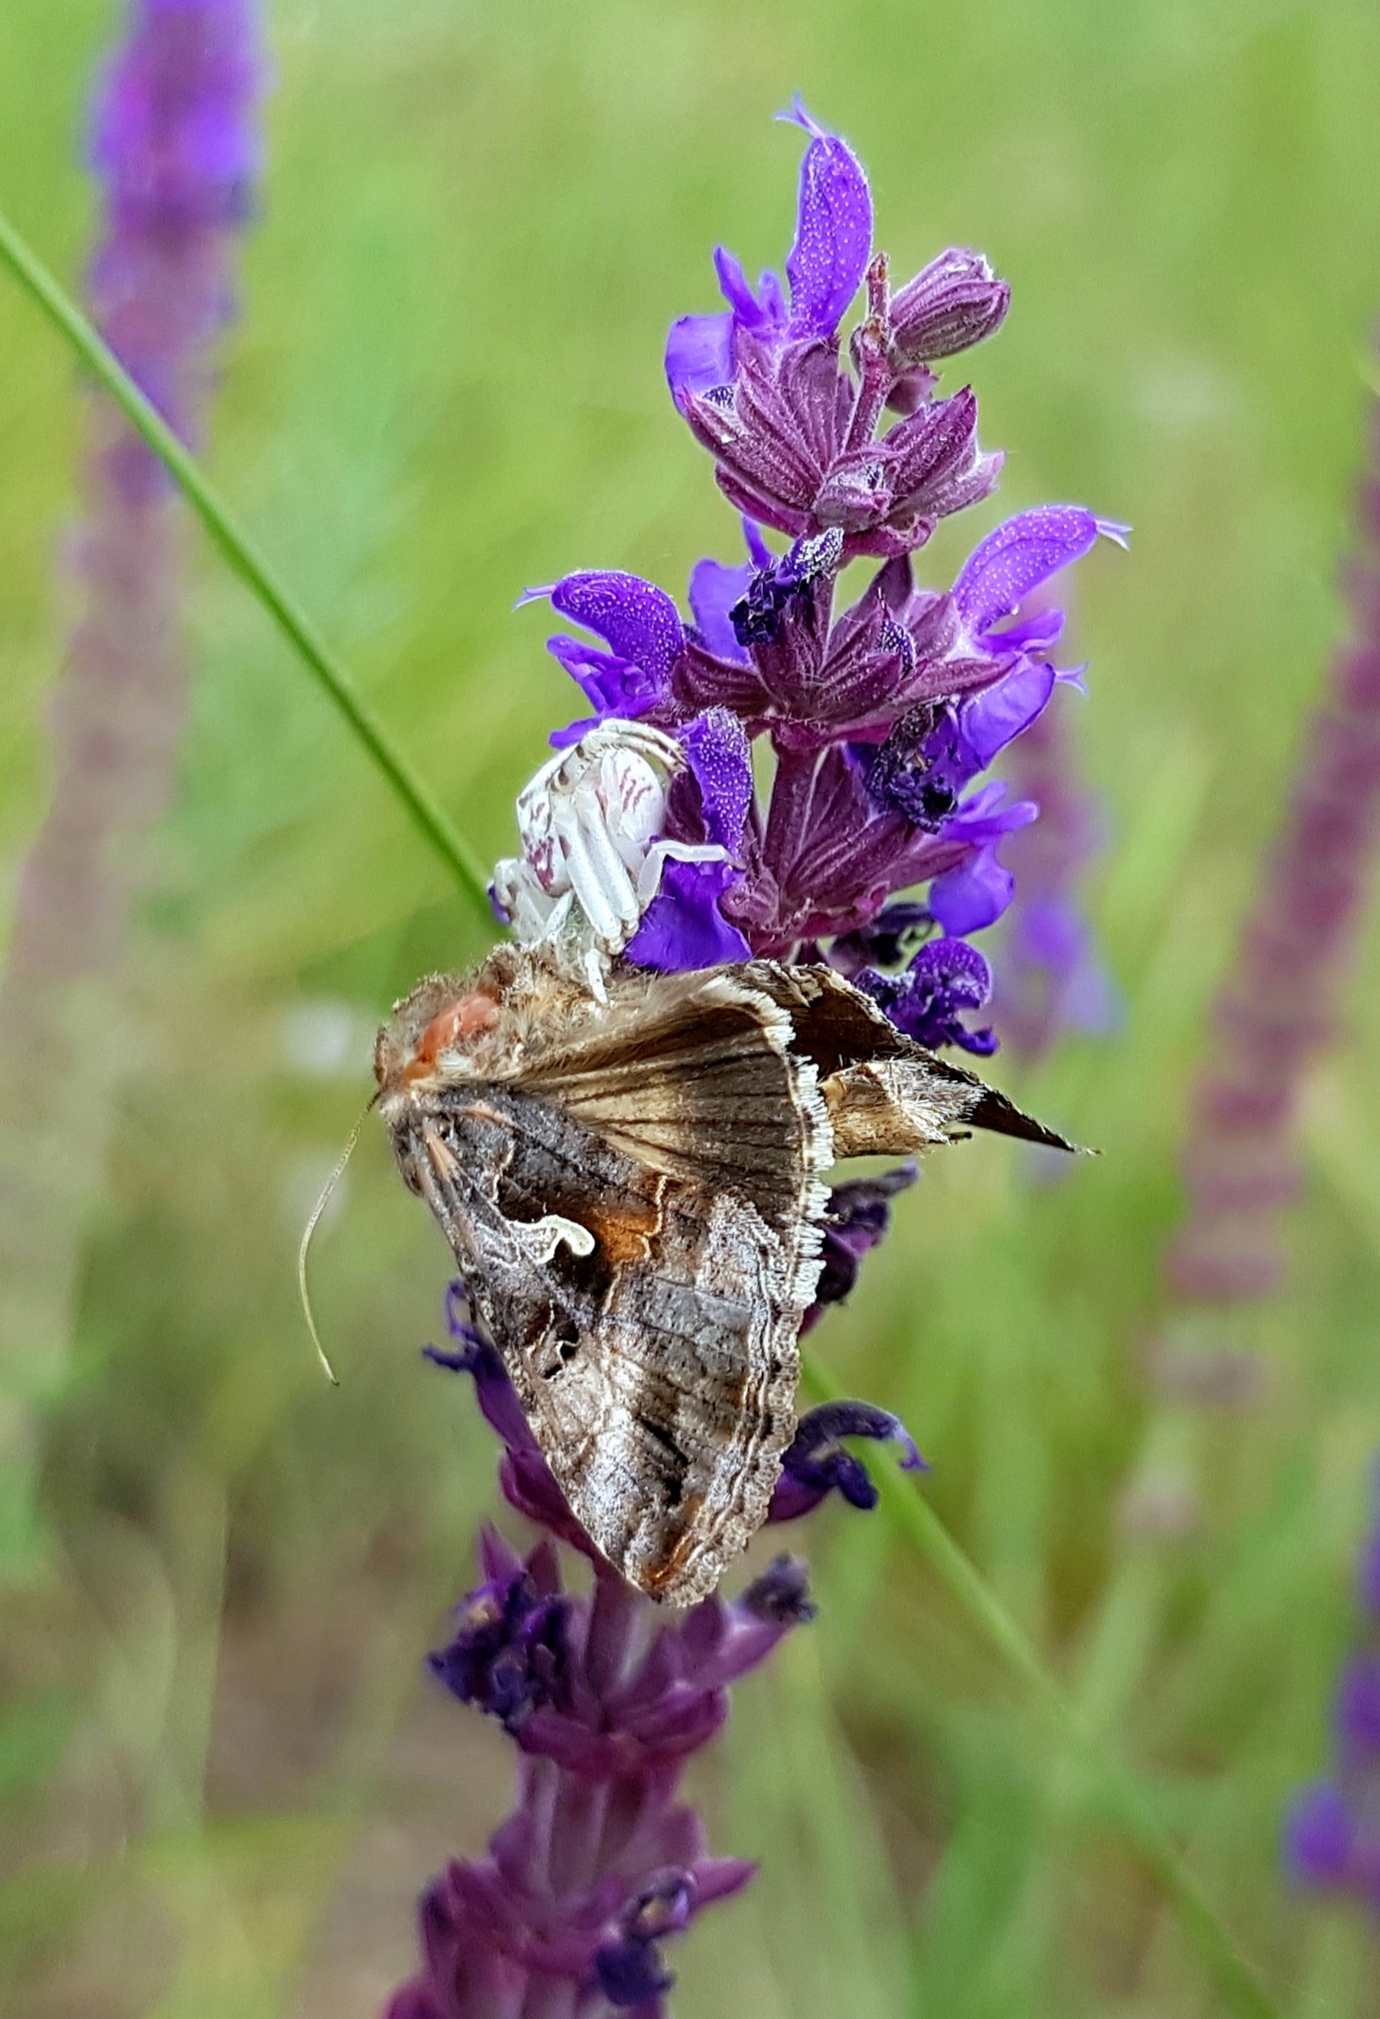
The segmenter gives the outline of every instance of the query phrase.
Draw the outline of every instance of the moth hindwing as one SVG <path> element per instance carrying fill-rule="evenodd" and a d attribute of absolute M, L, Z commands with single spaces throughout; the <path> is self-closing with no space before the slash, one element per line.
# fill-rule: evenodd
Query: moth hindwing
<path fill-rule="evenodd" d="M 903 1039 L 869 1000 L 830 970 L 756 962 L 688 974 L 658 975 L 615 964 L 602 1003 L 546 953 L 502 947 L 468 980 L 437 976 L 419 985 L 378 1035 L 379 1102 L 405 1180 L 426 1199 L 446 1234 L 472 1300 L 501 1355 L 536 1438 L 576 1517 L 616 1569 L 650 1595 L 683 1606 L 706 1594 L 762 1523 L 795 1423 L 799 1331 L 819 1278 L 825 1171 L 840 1154 L 911 1152 L 975 1124 L 1066 1146 L 974 1077 Z"/>

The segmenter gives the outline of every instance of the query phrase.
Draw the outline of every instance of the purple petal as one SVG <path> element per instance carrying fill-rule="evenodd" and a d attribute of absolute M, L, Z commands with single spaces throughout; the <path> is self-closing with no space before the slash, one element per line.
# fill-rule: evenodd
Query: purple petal
<path fill-rule="evenodd" d="M 672 598 L 657 586 L 622 571 L 580 571 L 565 576 L 550 589 L 550 600 L 556 611 L 600 635 L 616 657 L 634 663 L 663 684 L 684 644 L 684 629 Z"/>
<path fill-rule="evenodd" d="M 730 307 L 734 333 L 742 329 L 755 336 L 769 338 L 785 334 L 787 316 L 779 280 L 773 272 L 763 272 L 758 291 L 752 289 L 736 256 L 722 246 L 715 248 L 714 263 L 721 290 Z"/>
<path fill-rule="evenodd" d="M 995 843 L 977 849 L 966 862 L 932 881 L 928 898 L 929 910 L 948 936 L 959 937 L 984 928 L 1000 917 L 1009 905 L 1014 891 L 1014 876 L 998 861 Z"/>
<path fill-rule="evenodd" d="M 1003 618 L 1013 614 L 1025 596 L 1058 571 L 1090 552 L 1100 533 L 1120 541 L 1127 530 L 1110 521 L 1101 521 L 1083 507 L 1050 505 L 1020 513 L 997 528 L 980 543 L 961 570 L 954 587 L 954 599 L 969 633 L 979 635 Z"/>
<path fill-rule="evenodd" d="M 659 888 L 626 950 L 626 958 L 634 964 L 669 972 L 690 971 L 751 958 L 751 948 L 742 933 L 723 919 L 718 902 L 730 886 L 741 879 L 743 873 L 727 862 L 685 862 L 672 859 L 666 863 Z"/>
<path fill-rule="evenodd" d="M 1065 622 L 1065 612 L 1057 606 L 1033 610 L 1030 616 L 987 635 L 986 641 L 990 647 L 1008 651 L 1043 651 L 1052 648 L 1062 634 Z"/>
<path fill-rule="evenodd" d="M 746 593 L 756 571 L 751 563 L 731 566 L 706 557 L 697 563 L 690 574 L 689 601 L 694 618 L 708 650 L 719 658 L 735 663 L 747 664 L 748 656 L 739 643 L 728 612 Z"/>
<path fill-rule="evenodd" d="M 596 711 L 596 721 L 610 715 L 635 718 L 649 711 L 665 698 L 666 682 L 636 663 L 561 633 L 547 640 L 547 649 L 577 684 Z M 572 730 L 555 732 L 550 740 L 557 748 L 576 740 L 589 723 L 574 725 Z"/>
<path fill-rule="evenodd" d="M 679 408 L 688 396 L 707 392 L 730 383 L 734 377 L 733 340 L 734 317 L 730 311 L 715 314 L 691 315 L 680 318 L 671 325 L 666 342 L 664 367 L 673 399 Z"/>
<path fill-rule="evenodd" d="M 694 1869 L 697 1908 L 716 1900 L 728 1897 L 742 1889 L 755 1875 L 757 1867 L 756 1861 L 727 1857 L 707 1857 L 697 1860 Z"/>
<path fill-rule="evenodd" d="M 1055 687 L 1055 671 L 1047 662 L 1024 657 L 1010 673 L 959 706 L 959 729 L 974 760 L 974 771 L 985 769 L 1000 750 L 1027 728 L 1044 709 Z"/>
<path fill-rule="evenodd" d="M 723 708 L 714 708 L 696 717 L 679 735 L 690 771 L 699 785 L 706 841 L 729 850 L 735 858 L 740 854 L 753 788 L 749 740 L 740 719 Z"/>
<path fill-rule="evenodd" d="M 1002 780 L 993 780 L 967 800 L 944 823 L 940 831 L 942 839 L 985 845 L 1035 821 L 1039 814 L 1038 804 L 1028 799 L 1005 804 L 1006 785 Z"/>
<path fill-rule="evenodd" d="M 998 1047 L 991 1029 L 970 1030 L 962 1021 L 963 1013 L 983 1008 L 992 996 L 992 973 L 983 955 L 960 938 L 948 937 L 924 945 L 901 976 L 889 976 L 865 969 L 855 977 L 855 984 L 877 1001 L 897 1028 L 917 1043 L 931 1049 L 952 1044 L 982 1056 L 990 1056 Z"/>
<path fill-rule="evenodd" d="M 498 1352 L 471 1326 L 463 1325 L 452 1315 L 464 1302 L 463 1286 L 452 1285 L 446 1301 L 453 1335 L 464 1342 L 459 1353 L 442 1353 L 431 1347 L 423 1349 L 425 1357 L 448 1370 L 469 1373 L 473 1378 L 482 1415 L 510 1449 L 536 1455 L 539 1450 Z"/>
<path fill-rule="evenodd" d="M 808 1512 L 835 1489 L 852 1505 L 865 1511 L 876 1506 L 879 1494 L 864 1465 L 843 1447 L 842 1439 L 855 1437 L 897 1442 L 902 1448 L 902 1470 L 924 1470 L 928 1468 L 901 1420 L 895 1416 L 863 1401 L 840 1400 L 814 1407 L 801 1418 L 793 1442 L 786 1452 L 767 1518 L 770 1523 L 794 1519 Z"/>
<path fill-rule="evenodd" d="M 871 252 L 872 212 L 867 180 L 859 162 L 843 140 L 822 130 L 810 117 L 797 97 L 790 112 L 779 116 L 799 124 L 813 137 L 801 164 L 796 238 L 786 264 L 791 293 L 790 334 L 832 337 L 862 280 Z"/>

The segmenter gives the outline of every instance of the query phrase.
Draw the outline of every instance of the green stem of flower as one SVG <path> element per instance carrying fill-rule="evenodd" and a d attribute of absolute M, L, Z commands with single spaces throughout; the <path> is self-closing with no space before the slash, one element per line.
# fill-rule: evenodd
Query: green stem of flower
<path fill-rule="evenodd" d="M 8 218 L 0 210 L 0 255 L 26 294 L 38 306 L 171 475 L 228 563 L 262 604 L 335 705 L 424 838 L 444 862 L 487 927 L 494 921 L 487 895 L 488 878 L 480 858 L 451 822 L 351 681 L 344 668 L 229 509 L 194 458 L 126 372 L 105 342 Z"/>
<path fill-rule="evenodd" d="M 1240 2019 L 1281 2019 L 1280 2012 L 1190 1873 L 1129 1773 L 1103 1750 L 1024 1633 L 917 1488 L 914 1479 L 889 1469 L 878 1477 L 882 1511 L 893 1527 L 925 1560 L 1007 1666 L 1016 1673 L 1066 1745 L 1096 1779 L 1127 1841 L 1163 1888 L 1212 1969 L 1225 2001 Z M 838 1400 L 842 1392 L 812 1356 L 802 1356 L 802 1388 L 815 1401 Z"/>

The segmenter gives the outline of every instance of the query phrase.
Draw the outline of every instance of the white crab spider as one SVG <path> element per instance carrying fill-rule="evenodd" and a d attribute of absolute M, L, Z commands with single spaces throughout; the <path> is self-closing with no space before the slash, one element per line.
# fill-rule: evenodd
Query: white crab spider
<path fill-rule="evenodd" d="M 628 944 L 659 887 L 666 860 L 728 861 L 728 850 L 713 844 L 688 844 L 660 839 L 670 781 L 686 765 L 682 746 L 659 730 L 632 720 L 608 717 L 568 750 L 543 764 L 516 800 L 523 856 L 502 860 L 495 869 L 494 895 L 522 945 L 562 939 L 577 941 L 595 993 L 602 994 L 600 967 Z"/>

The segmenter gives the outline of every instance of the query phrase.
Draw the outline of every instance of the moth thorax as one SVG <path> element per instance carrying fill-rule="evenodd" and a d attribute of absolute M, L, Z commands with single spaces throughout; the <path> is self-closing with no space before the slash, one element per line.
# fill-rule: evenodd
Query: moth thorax
<path fill-rule="evenodd" d="M 463 1046 L 466 1042 L 492 1030 L 498 1021 L 498 1006 L 490 995 L 473 991 L 457 999 L 436 1014 L 421 1033 L 411 1059 L 403 1069 L 404 1080 L 414 1080 L 433 1072 L 442 1053 Z"/>

